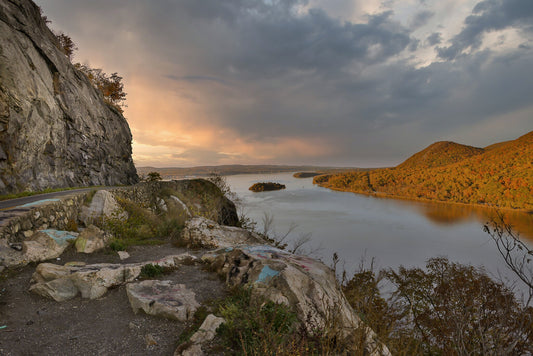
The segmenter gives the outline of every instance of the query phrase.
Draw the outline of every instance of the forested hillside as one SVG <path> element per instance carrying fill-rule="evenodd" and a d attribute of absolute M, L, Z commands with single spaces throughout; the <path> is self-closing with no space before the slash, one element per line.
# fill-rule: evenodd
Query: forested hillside
<path fill-rule="evenodd" d="M 378 169 L 366 172 L 351 172 L 315 177 L 315 183 L 328 188 L 359 193 L 368 193 L 396 197 L 456 202 L 470 204 L 481 204 L 509 208 L 533 210 L 533 131 L 515 140 L 494 144 L 483 149 L 447 142 L 438 142 L 411 157 L 397 167 L 384 169 Z"/>

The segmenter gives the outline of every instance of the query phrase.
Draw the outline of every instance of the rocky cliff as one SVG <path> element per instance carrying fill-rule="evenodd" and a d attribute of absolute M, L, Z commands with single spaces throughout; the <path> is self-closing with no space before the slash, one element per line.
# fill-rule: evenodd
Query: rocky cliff
<path fill-rule="evenodd" d="M 125 119 L 118 110 L 104 101 L 101 93 L 93 87 L 87 77 L 74 67 L 60 49 L 56 38 L 41 17 L 39 9 L 31 0 L 2 0 L 0 4 L 0 194 L 28 190 L 73 186 L 130 184 L 139 180 L 131 156 L 131 133 Z"/>

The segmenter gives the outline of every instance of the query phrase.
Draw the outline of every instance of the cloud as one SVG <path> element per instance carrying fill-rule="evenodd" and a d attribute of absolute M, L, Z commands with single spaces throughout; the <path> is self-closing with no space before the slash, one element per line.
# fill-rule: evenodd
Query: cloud
<path fill-rule="evenodd" d="M 427 10 L 423 10 L 418 12 L 413 16 L 413 17 L 411 21 L 410 28 L 412 29 L 416 29 L 423 26 L 427 24 L 430 19 L 435 15 L 434 12 Z"/>
<path fill-rule="evenodd" d="M 474 50 L 478 49 L 482 43 L 483 35 L 491 31 L 501 30 L 510 27 L 517 27 L 530 32 L 532 27 L 533 19 L 533 1 L 529 0 L 485 0 L 478 3 L 474 8 L 471 15 L 466 18 L 464 22 L 464 26 L 461 32 L 452 38 L 450 47 L 437 47 L 439 57 L 446 60 L 450 60 L 454 59 L 466 50 L 470 48 Z"/>
<path fill-rule="evenodd" d="M 81 50 L 76 58 L 123 76 L 128 94 L 126 114 L 133 132 L 136 163 L 147 165 L 194 165 L 224 163 L 271 163 L 376 166 L 398 163 L 410 154 L 437 140 L 462 138 L 463 143 L 485 146 L 494 141 L 512 138 L 532 129 L 525 113 L 532 110 L 530 94 L 533 90 L 533 33 L 529 0 L 486 0 L 478 3 L 453 0 L 424 2 L 423 11 L 404 10 L 404 4 L 418 9 L 418 1 L 364 3 L 372 14 L 361 14 L 362 4 L 345 0 L 201 0 L 155 0 L 148 2 L 141 0 L 37 0 L 57 28 L 71 35 Z M 516 31 L 514 46 L 506 36 L 507 47 L 486 49 L 480 45 L 486 34 L 504 29 Z M 463 29 L 447 25 L 458 20 L 464 23 Z M 505 117 L 513 117 L 513 125 L 505 125 Z M 485 141 L 479 134 L 481 127 L 486 134 Z M 438 11 L 444 5 L 451 13 Z M 435 60 L 434 45 L 440 57 Z"/>
<path fill-rule="evenodd" d="M 440 44 L 442 41 L 442 37 L 440 33 L 436 32 L 434 32 L 426 38 L 426 42 L 431 46 L 438 44 Z"/>

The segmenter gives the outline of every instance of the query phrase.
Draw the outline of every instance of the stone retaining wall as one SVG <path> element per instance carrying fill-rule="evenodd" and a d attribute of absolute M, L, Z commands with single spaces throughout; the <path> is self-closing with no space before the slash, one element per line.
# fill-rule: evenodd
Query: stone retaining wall
<path fill-rule="evenodd" d="M 45 200 L 41 203 L 35 202 L 35 206 L 20 209 L 15 216 L 10 218 L 0 229 L 0 239 L 7 239 L 8 243 L 20 242 L 33 235 L 35 230 L 42 230 L 51 228 L 59 230 L 68 230 L 76 227 L 80 209 L 84 202 L 88 193 L 82 193 L 75 195 L 71 195 L 59 198 L 55 201 Z"/>

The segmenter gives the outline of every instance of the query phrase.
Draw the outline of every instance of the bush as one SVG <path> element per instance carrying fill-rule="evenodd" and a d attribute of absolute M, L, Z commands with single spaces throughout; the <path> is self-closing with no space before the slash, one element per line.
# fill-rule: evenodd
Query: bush
<path fill-rule="evenodd" d="M 259 354 L 266 355 L 283 354 L 293 347 L 298 338 L 299 331 L 296 314 L 284 305 L 262 300 L 258 301 L 251 299 L 251 288 L 244 288 L 235 290 L 233 295 L 225 300 L 219 307 L 220 314 L 226 321 L 218 330 L 225 346 L 232 350 L 239 351 L 245 354 Z"/>
<path fill-rule="evenodd" d="M 431 354 L 454 355 L 479 354 L 529 354 L 533 352 L 532 339 L 533 314 L 531 309 L 520 304 L 510 290 L 501 283 L 494 281 L 481 269 L 450 262 L 444 258 L 434 258 L 427 261 L 426 270 L 417 268 L 381 271 L 377 276 L 373 271 L 361 270 L 344 286 L 345 293 L 350 303 L 370 327 L 374 329 L 380 338 L 390 349 L 393 354 Z M 386 300 L 379 292 L 378 283 L 383 278 L 392 284 L 392 293 Z"/>
<path fill-rule="evenodd" d="M 118 239 L 114 239 L 110 244 L 110 248 L 114 251 L 125 251 L 126 249 L 126 245 L 123 241 Z"/>
<path fill-rule="evenodd" d="M 157 277 L 161 275 L 165 272 L 164 268 L 158 265 L 151 264 L 147 264 L 142 267 L 141 272 L 139 276 L 140 278 L 144 279 Z"/>

